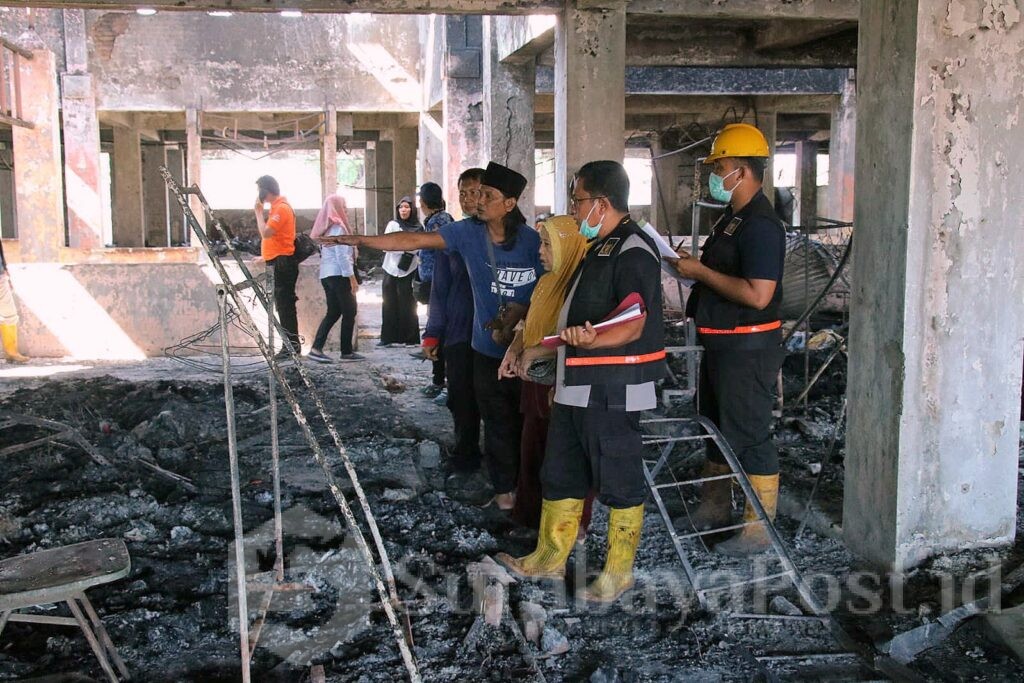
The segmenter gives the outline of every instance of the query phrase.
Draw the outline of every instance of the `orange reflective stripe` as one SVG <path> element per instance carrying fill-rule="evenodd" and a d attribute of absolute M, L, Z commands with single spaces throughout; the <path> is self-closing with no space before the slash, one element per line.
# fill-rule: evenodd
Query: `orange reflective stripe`
<path fill-rule="evenodd" d="M 566 358 L 566 366 L 572 366 L 624 365 L 629 365 L 645 363 L 664 359 L 667 356 L 665 350 L 641 355 L 617 356 L 591 357 L 570 357 Z"/>
<path fill-rule="evenodd" d="M 756 333 L 774 330 L 781 327 L 781 321 L 776 321 L 772 322 L 750 326 L 743 326 L 730 329 L 702 328 L 697 328 L 700 334 L 715 335 L 744 334 Z"/>

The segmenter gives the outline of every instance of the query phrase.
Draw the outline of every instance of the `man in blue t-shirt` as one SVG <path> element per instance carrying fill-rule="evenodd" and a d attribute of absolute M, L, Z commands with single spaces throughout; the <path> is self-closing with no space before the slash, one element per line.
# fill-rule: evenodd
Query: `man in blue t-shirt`
<path fill-rule="evenodd" d="M 403 232 L 380 236 L 345 235 L 321 239 L 322 243 L 337 243 L 371 247 L 387 251 L 410 251 L 418 249 L 444 249 L 463 256 L 472 288 L 474 307 L 474 318 L 471 345 L 474 352 L 474 385 L 485 430 L 484 442 L 495 497 L 493 502 L 504 511 L 513 507 L 520 452 L 521 416 L 519 409 L 520 382 L 516 379 L 498 379 L 498 369 L 509 342 L 498 343 L 499 329 L 519 321 L 510 311 L 518 311 L 519 319 L 524 315 L 537 280 L 544 271 L 539 259 L 539 234 L 529 227 L 517 204 L 527 182 L 521 174 L 491 161 L 484 171 L 476 221 L 462 221 L 444 226 L 436 233 Z"/>

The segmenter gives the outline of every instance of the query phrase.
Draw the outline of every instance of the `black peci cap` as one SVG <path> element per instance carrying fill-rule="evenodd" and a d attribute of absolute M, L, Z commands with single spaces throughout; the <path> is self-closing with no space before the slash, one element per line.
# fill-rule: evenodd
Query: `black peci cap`
<path fill-rule="evenodd" d="M 497 163 L 489 162 L 485 170 L 481 184 L 500 190 L 504 195 L 518 199 L 527 185 L 527 179 L 519 173 Z"/>

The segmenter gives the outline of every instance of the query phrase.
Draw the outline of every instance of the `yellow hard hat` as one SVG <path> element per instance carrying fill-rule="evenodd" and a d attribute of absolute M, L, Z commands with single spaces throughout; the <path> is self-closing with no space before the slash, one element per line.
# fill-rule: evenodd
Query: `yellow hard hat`
<path fill-rule="evenodd" d="M 718 134 L 713 142 L 711 151 L 704 163 L 710 164 L 721 158 L 730 157 L 770 157 L 770 152 L 768 142 L 760 130 L 752 125 L 744 123 L 733 123 L 725 126 Z"/>

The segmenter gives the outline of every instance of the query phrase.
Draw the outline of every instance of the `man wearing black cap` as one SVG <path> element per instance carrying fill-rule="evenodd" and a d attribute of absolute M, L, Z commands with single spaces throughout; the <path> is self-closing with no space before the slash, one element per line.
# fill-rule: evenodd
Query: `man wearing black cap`
<path fill-rule="evenodd" d="M 474 355 L 474 383 L 485 430 L 485 449 L 497 506 L 505 511 L 513 507 L 520 448 L 521 418 L 519 411 L 519 380 L 498 379 L 498 368 L 512 335 L 502 334 L 518 321 L 513 312 L 523 315 L 537 280 L 543 269 L 539 259 L 539 235 L 527 225 L 516 203 L 528 183 L 522 175 L 504 166 L 490 162 L 485 170 L 477 207 L 478 221 L 462 221 L 442 227 L 439 233 L 397 233 L 381 236 L 346 235 L 322 239 L 324 243 L 363 245 L 387 251 L 404 251 L 418 249 L 445 249 L 463 256 L 473 289 L 474 313 L 472 344 Z"/>

